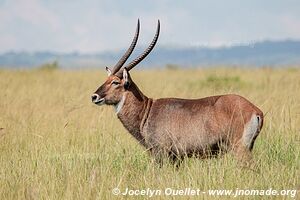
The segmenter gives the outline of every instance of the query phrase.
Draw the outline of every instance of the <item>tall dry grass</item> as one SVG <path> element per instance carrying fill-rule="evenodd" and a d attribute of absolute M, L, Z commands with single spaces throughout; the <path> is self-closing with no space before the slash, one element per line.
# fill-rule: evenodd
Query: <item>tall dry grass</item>
<path fill-rule="evenodd" d="M 216 94 L 235 93 L 245 96 L 265 112 L 265 125 L 254 147 L 253 153 L 258 167 L 254 171 L 240 167 L 233 157 L 229 154 L 221 158 L 204 160 L 188 158 L 178 170 L 169 164 L 160 168 L 154 164 L 149 156 L 126 131 L 118 120 L 112 107 L 98 107 L 90 103 L 90 96 L 105 78 L 105 71 L 87 71 L 38 70 L 24 71 L 0 70 L 0 139 L 0 199 L 99 199 L 128 198 L 128 196 L 114 196 L 111 189 L 118 187 L 122 192 L 125 188 L 136 189 L 164 189 L 168 187 L 177 189 L 186 188 L 198 188 L 204 191 L 211 189 L 299 189 L 300 147 L 300 69 L 273 69 L 269 68 L 259 69 L 217 68 L 200 70 L 177 70 L 133 71 L 131 75 L 139 87 L 147 96 L 156 98 L 167 97 L 198 98 Z M 199 198 L 208 199 L 222 198 L 230 200 L 230 196 L 216 197 L 202 194 Z M 166 196 L 155 196 L 160 199 L 171 198 Z M 144 199 L 146 196 L 134 196 L 133 198 Z M 243 196 L 242 199 L 250 199 L 254 196 Z M 193 198 L 191 195 L 183 198 Z"/>

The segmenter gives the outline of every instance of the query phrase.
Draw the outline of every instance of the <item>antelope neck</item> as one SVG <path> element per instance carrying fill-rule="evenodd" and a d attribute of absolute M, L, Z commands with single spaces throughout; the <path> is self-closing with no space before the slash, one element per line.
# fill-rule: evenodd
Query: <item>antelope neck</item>
<path fill-rule="evenodd" d="M 144 140 L 144 138 L 141 133 L 141 129 L 142 129 L 148 117 L 149 112 L 151 108 L 152 103 L 152 99 L 150 99 L 143 94 L 133 82 L 129 90 L 124 94 L 124 98 L 122 98 L 123 102 L 119 102 L 123 104 L 117 115 L 119 119 L 122 123 L 123 125 L 130 133 L 132 135 L 143 145 L 145 145 Z"/>

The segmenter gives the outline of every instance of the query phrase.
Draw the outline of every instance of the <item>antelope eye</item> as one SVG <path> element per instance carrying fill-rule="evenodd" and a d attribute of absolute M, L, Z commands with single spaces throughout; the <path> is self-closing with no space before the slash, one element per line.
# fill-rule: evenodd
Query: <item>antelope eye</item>
<path fill-rule="evenodd" d="M 119 85 L 121 83 L 117 81 L 112 81 L 112 83 L 110 84 L 115 85 Z"/>

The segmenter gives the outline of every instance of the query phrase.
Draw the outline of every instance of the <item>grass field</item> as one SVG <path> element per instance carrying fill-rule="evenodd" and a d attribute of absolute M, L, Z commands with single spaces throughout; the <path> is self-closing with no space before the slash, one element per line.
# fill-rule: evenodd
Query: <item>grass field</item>
<path fill-rule="evenodd" d="M 265 112 L 265 123 L 262 131 L 255 144 L 253 153 L 257 168 L 254 170 L 241 167 L 230 154 L 220 158 L 203 160 L 195 159 L 186 159 L 181 167 L 177 170 L 172 165 L 165 165 L 160 169 L 144 150 L 126 131 L 116 117 L 114 108 L 106 106 L 98 107 L 91 103 L 90 96 L 106 78 L 106 72 L 99 70 L 72 71 L 54 70 L 40 70 L 22 71 L 0 70 L 0 159 L 0 199 L 112 199 L 116 198 L 142 199 L 146 196 L 114 196 L 111 189 L 118 187 L 122 192 L 126 189 L 154 189 L 163 190 L 167 188 L 179 189 L 192 188 L 207 191 L 211 189 L 254 189 L 263 190 L 272 189 L 281 190 L 285 189 L 298 190 L 298 195 L 293 197 L 299 199 L 300 175 L 300 68 L 277 69 L 266 68 L 260 69 L 216 68 L 199 70 L 168 70 L 142 71 L 136 70 L 131 73 L 133 79 L 144 93 L 149 97 L 157 98 L 164 97 L 198 98 L 217 94 L 236 93 L 246 97 Z M 241 196 L 236 199 L 267 199 L 271 198 L 282 199 L 292 199 L 291 195 L 285 196 Z M 206 193 L 199 196 L 182 196 L 182 199 L 193 198 L 208 199 L 229 199 L 233 196 L 211 196 Z M 171 199 L 179 196 L 156 195 L 154 199 Z"/>

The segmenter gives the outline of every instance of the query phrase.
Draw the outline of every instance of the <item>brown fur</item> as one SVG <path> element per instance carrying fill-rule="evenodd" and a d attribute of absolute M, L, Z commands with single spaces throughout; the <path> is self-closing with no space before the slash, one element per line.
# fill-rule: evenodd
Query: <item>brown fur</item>
<path fill-rule="evenodd" d="M 112 70 L 106 68 L 109 76 L 105 83 L 92 95 L 92 101 L 96 104 L 101 105 L 105 104 L 112 105 L 116 107 L 118 117 L 126 129 L 145 147 L 159 160 L 163 155 L 167 155 L 174 160 L 193 155 L 203 157 L 231 151 L 235 154 L 238 159 L 247 160 L 251 157 L 250 153 L 263 124 L 263 113 L 255 106 L 243 97 L 232 94 L 208 97 L 200 99 L 186 99 L 166 98 L 153 100 L 145 96 L 133 82 L 128 72 L 149 54 L 158 40 L 160 28 L 160 22 L 158 22 L 156 33 L 152 41 L 146 50 L 140 55 L 126 66 L 122 67 L 134 49 L 139 33 L 139 21 L 138 21 L 136 33 L 132 43 L 129 48 Z"/>
<path fill-rule="evenodd" d="M 157 158 L 161 158 L 163 154 L 173 158 L 180 158 L 193 155 L 201 157 L 205 157 L 229 151 L 233 152 L 238 159 L 245 160 L 250 158 L 254 142 L 262 127 L 263 123 L 263 112 L 245 98 L 232 94 L 208 97 L 200 99 L 188 99 L 166 98 L 158 99 L 154 100 L 145 96 L 133 82 L 128 74 L 128 80 L 129 87 L 125 89 L 125 79 L 114 75 L 110 75 L 107 80 L 96 92 L 100 97 L 105 99 L 106 104 L 113 105 L 117 105 L 125 94 L 125 100 L 123 105 L 117 115 L 124 126 L 131 134 L 135 138 Z M 252 134 L 251 144 L 247 146 L 243 140 L 244 131 L 250 121 L 258 119 L 258 125 L 255 130 L 255 134 Z M 116 86 L 110 85 L 113 80 L 119 81 L 120 85 Z M 257 117 L 252 119 L 253 116 Z"/>

